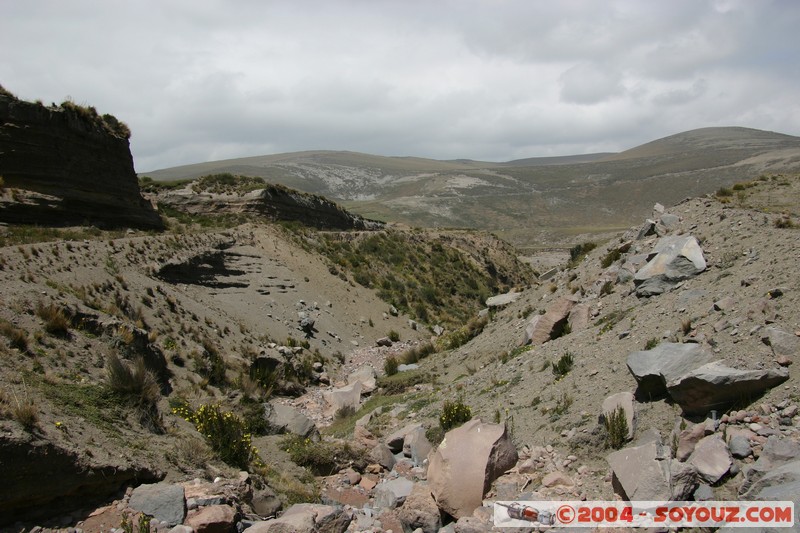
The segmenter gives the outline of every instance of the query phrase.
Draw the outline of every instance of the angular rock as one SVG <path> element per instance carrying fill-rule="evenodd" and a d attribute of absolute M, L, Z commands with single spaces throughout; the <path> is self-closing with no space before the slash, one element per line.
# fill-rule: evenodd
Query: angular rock
<path fill-rule="evenodd" d="M 426 437 L 426 432 L 423 427 L 419 427 L 406 435 L 403 446 L 403 453 L 406 457 L 410 457 L 415 466 L 421 466 L 427 458 L 433 447 Z"/>
<path fill-rule="evenodd" d="M 571 332 L 576 332 L 584 330 L 589 326 L 590 320 L 590 305 L 587 303 L 581 303 L 574 306 L 569 315 L 568 322 Z"/>
<path fill-rule="evenodd" d="M 517 463 L 517 451 L 504 425 L 483 423 L 478 418 L 448 432 L 436 451 L 431 456 L 428 471 L 428 479 L 432 493 L 440 509 L 452 516 L 458 518 L 470 515 L 474 509 L 481 505 L 482 499 L 495 479 Z"/>
<path fill-rule="evenodd" d="M 632 439 L 634 434 L 635 424 L 635 416 L 634 395 L 629 392 L 620 392 L 606 398 L 603 402 L 601 409 L 601 415 L 605 418 L 616 409 L 621 406 L 624 411 L 628 429 L 628 439 Z"/>
<path fill-rule="evenodd" d="M 706 264 L 702 250 L 696 238 L 689 236 L 669 236 L 660 238 L 652 252 L 653 256 L 634 276 L 637 295 L 642 296 L 650 296 L 660 294 L 669 290 L 681 281 L 695 276 L 706 269 Z"/>
<path fill-rule="evenodd" d="M 704 415 L 713 409 L 722 410 L 745 397 L 754 396 L 785 381 L 789 378 L 788 370 L 784 368 L 759 370 L 739 370 L 724 366 L 718 362 L 712 362 L 693 370 L 682 376 L 667 383 L 667 391 L 674 401 L 680 405 L 686 415 Z"/>
<path fill-rule="evenodd" d="M 636 397 L 642 400 L 662 397 L 667 391 L 667 383 L 676 380 L 703 365 L 712 361 L 713 356 L 698 344 L 692 343 L 684 344 L 663 342 L 650 350 L 632 352 L 627 359 L 627 366 L 638 385 Z"/>
<path fill-rule="evenodd" d="M 192 527 L 196 533 L 231 533 L 235 532 L 235 528 L 236 512 L 230 505 L 211 505 L 190 513 L 185 522 L 185 525 Z"/>
<path fill-rule="evenodd" d="M 557 471 L 547 473 L 542 479 L 541 484 L 545 487 L 551 488 L 554 487 L 573 487 L 574 483 L 572 479 L 563 472 Z"/>
<path fill-rule="evenodd" d="M 713 485 L 723 477 L 729 470 L 732 464 L 732 459 L 727 447 L 721 438 L 718 435 L 714 434 L 705 437 L 698 442 L 688 462 L 694 466 L 702 480 Z"/>
<path fill-rule="evenodd" d="M 770 326 L 764 329 L 763 342 L 771 347 L 775 356 L 791 356 L 796 354 L 800 349 L 800 338 L 792 334 L 775 327 Z"/>
<path fill-rule="evenodd" d="M 266 486 L 262 488 L 255 490 L 252 497 L 251 506 L 252 510 L 261 517 L 271 517 L 276 515 L 282 508 L 282 504 L 277 494 L 269 487 Z"/>
<path fill-rule="evenodd" d="M 380 347 L 390 347 L 394 344 L 393 343 L 388 337 L 381 337 L 383 338 L 379 338 L 376 342 L 376 345 Z"/>
<path fill-rule="evenodd" d="M 141 485 L 133 490 L 129 502 L 129 508 L 145 513 L 165 523 L 170 527 L 181 524 L 186 516 L 185 495 L 183 486 L 163 482 L 161 483 Z"/>
<path fill-rule="evenodd" d="M 392 433 L 383 440 L 393 453 L 398 453 L 402 452 L 406 436 L 422 427 L 422 424 L 417 422 L 408 425 Z"/>
<path fill-rule="evenodd" d="M 255 523 L 246 530 L 250 533 L 345 533 L 352 519 L 352 514 L 347 512 L 342 509 L 327 505 L 302 503 L 293 505 L 279 518 Z"/>
<path fill-rule="evenodd" d="M 397 512 L 398 516 L 404 527 L 408 530 L 416 531 L 419 527 L 423 533 L 437 533 L 442 525 L 441 515 L 438 507 L 431 493 L 427 483 L 421 482 L 414 485 L 411 492 L 407 497 L 404 504 Z"/>
<path fill-rule="evenodd" d="M 512 291 L 507 293 L 490 297 L 485 301 L 486 307 L 500 307 L 505 306 L 512 303 L 518 299 L 523 294 L 520 292 L 514 292 Z"/>
<path fill-rule="evenodd" d="M 314 422 L 299 411 L 291 406 L 275 402 L 263 403 L 264 412 L 264 416 L 270 431 L 274 434 L 288 433 L 315 440 L 319 440 L 319 432 Z"/>
<path fill-rule="evenodd" d="M 393 453 L 389 447 L 385 444 L 381 443 L 372 448 L 368 456 L 371 461 L 378 464 L 386 470 L 391 471 L 395 464 L 395 458 Z"/>
<path fill-rule="evenodd" d="M 376 508 L 385 508 L 392 509 L 402 504 L 411 493 L 414 483 L 410 480 L 403 477 L 398 478 L 378 484 L 374 490 L 374 504 Z"/>
<path fill-rule="evenodd" d="M 670 471 L 669 471 L 671 491 L 671 500 L 680 501 L 688 501 L 698 485 L 698 473 L 696 469 L 693 465 L 674 459 L 670 461 Z"/>
<path fill-rule="evenodd" d="M 323 391 L 323 397 L 329 406 L 326 412 L 329 416 L 334 415 L 339 409 L 346 408 L 358 409 L 360 401 L 362 386 L 360 382 L 356 382 L 347 386 L 329 391 Z"/>
<path fill-rule="evenodd" d="M 666 500 L 670 498 L 671 492 L 668 480 L 669 450 L 661 444 L 660 440 L 652 441 L 639 446 L 629 447 L 610 454 L 607 459 L 612 471 L 612 485 L 616 493 L 629 501 L 640 500 Z"/>
<path fill-rule="evenodd" d="M 533 317 L 526 328 L 524 337 L 523 344 L 528 344 L 539 345 L 544 343 L 559 335 L 559 331 L 567 324 L 567 320 L 571 310 L 575 304 L 574 300 L 563 296 L 551 304 L 544 315 L 537 315 Z"/>
<path fill-rule="evenodd" d="M 732 456 L 739 459 L 743 459 L 752 454 L 752 449 L 748 439 L 741 435 L 734 435 L 729 439 L 728 446 L 729 450 Z"/>
<path fill-rule="evenodd" d="M 694 451 L 695 447 L 700 440 L 705 437 L 706 433 L 704 424 L 696 424 L 689 428 L 684 429 L 679 435 L 678 445 L 675 458 L 682 462 L 687 460 Z"/>
<path fill-rule="evenodd" d="M 353 372 L 349 375 L 347 381 L 349 386 L 350 385 L 360 381 L 363 393 L 368 393 L 374 390 L 376 386 L 377 374 L 374 368 L 369 365 L 364 365 Z"/>
<path fill-rule="evenodd" d="M 672 214 L 666 213 L 659 216 L 659 221 L 667 230 L 671 230 L 675 228 L 679 224 L 680 220 L 679 216 Z"/>

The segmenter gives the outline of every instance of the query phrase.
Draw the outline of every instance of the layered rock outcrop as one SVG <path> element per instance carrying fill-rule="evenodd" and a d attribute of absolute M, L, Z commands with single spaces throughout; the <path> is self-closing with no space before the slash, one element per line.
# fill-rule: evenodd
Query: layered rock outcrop
<path fill-rule="evenodd" d="M 99 116 L 93 108 L 86 108 L 72 104 L 53 107 L 22 101 L 0 90 L 0 174 L 3 178 L 6 190 L 0 199 L 0 222 L 60 226 L 91 224 L 103 227 L 134 227 L 153 230 L 162 227 L 161 219 L 151 204 L 141 196 L 129 146 L 127 127 L 111 115 Z"/>

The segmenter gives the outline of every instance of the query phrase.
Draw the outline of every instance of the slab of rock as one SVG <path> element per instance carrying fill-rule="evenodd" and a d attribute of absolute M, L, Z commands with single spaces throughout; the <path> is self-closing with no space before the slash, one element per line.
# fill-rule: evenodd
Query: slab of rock
<path fill-rule="evenodd" d="M 500 307 L 505 306 L 517 300 L 523 294 L 519 292 L 514 292 L 512 291 L 507 293 L 490 297 L 485 301 L 486 307 Z"/>
<path fill-rule="evenodd" d="M 196 533 L 231 533 L 235 532 L 236 511 L 229 505 L 210 505 L 191 512 L 185 520 L 185 525 L 192 527 Z"/>
<path fill-rule="evenodd" d="M 406 436 L 420 428 L 422 428 L 422 424 L 417 422 L 408 425 L 392 433 L 383 440 L 393 453 L 398 453 L 402 452 Z"/>
<path fill-rule="evenodd" d="M 442 525 L 441 513 L 432 495 L 428 484 L 424 482 L 420 482 L 415 484 L 402 507 L 397 512 L 398 516 L 404 527 L 411 531 L 416 531 L 420 528 L 423 533 L 437 533 Z"/>
<path fill-rule="evenodd" d="M 171 527 L 183 523 L 186 514 L 185 495 L 183 486 L 163 482 L 159 483 L 141 485 L 133 490 L 129 502 L 129 507 L 153 517 L 160 521 L 165 522 Z"/>
<path fill-rule="evenodd" d="M 428 479 L 432 493 L 440 509 L 456 518 L 468 516 L 481 505 L 483 497 L 494 480 L 516 464 L 518 456 L 514 445 L 504 425 L 483 423 L 478 418 L 448 432 L 436 451 L 431 456 L 428 471 Z"/>
<path fill-rule="evenodd" d="M 372 391 L 376 388 L 377 372 L 371 365 L 365 365 L 360 367 L 349 375 L 347 381 L 349 386 L 350 385 L 360 381 L 362 388 L 362 393 L 368 393 Z"/>
<path fill-rule="evenodd" d="M 554 487 L 573 487 L 574 483 L 572 479 L 563 472 L 555 471 L 554 472 L 550 472 L 543 477 L 541 483 L 545 487 L 551 488 Z"/>
<path fill-rule="evenodd" d="M 261 517 L 269 517 L 274 516 L 281 510 L 282 504 L 277 494 L 268 486 L 263 486 L 265 487 L 253 491 L 251 506 L 252 510 Z"/>
<path fill-rule="evenodd" d="M 247 531 L 251 533 L 316 533 L 320 532 L 331 533 L 345 533 L 352 519 L 352 514 L 342 509 L 327 505 L 302 503 L 293 505 L 279 518 L 254 523 Z"/>
<path fill-rule="evenodd" d="M 732 464 L 732 459 L 727 446 L 718 435 L 714 434 L 702 438 L 697 444 L 688 462 L 694 466 L 702 480 L 712 485 L 721 479 L 729 470 Z"/>
<path fill-rule="evenodd" d="M 391 471 L 394 466 L 396 461 L 393 452 L 386 444 L 381 443 L 373 447 L 368 456 L 369 459 L 382 467 L 387 471 Z"/>
<path fill-rule="evenodd" d="M 687 460 L 690 457 L 699 441 L 706 436 L 705 425 L 703 424 L 697 424 L 681 431 L 678 438 L 678 445 L 675 458 L 682 462 Z"/>
<path fill-rule="evenodd" d="M 339 409 L 346 408 L 358 409 L 360 401 L 362 386 L 358 381 L 347 386 L 329 391 L 323 391 L 323 397 L 329 406 L 325 413 L 329 416 L 334 415 Z"/>
<path fill-rule="evenodd" d="M 406 435 L 404 441 L 402 449 L 404 456 L 411 458 L 415 466 L 422 466 L 433 447 L 427 438 L 423 427 L 419 427 Z"/>
<path fill-rule="evenodd" d="M 612 453 L 606 458 L 612 470 L 612 486 L 615 492 L 629 501 L 640 500 L 668 500 L 671 492 L 669 487 L 667 469 L 669 452 L 658 440 L 649 442 L 639 446 L 628 447 Z"/>
<path fill-rule="evenodd" d="M 574 306 L 569 315 L 568 322 L 571 332 L 577 332 L 585 329 L 589 326 L 590 320 L 590 305 L 587 303 L 581 303 Z"/>
<path fill-rule="evenodd" d="M 694 343 L 683 344 L 662 342 L 652 349 L 634 352 L 630 354 L 627 360 L 627 366 L 638 385 L 636 393 L 637 398 L 644 400 L 662 397 L 667 391 L 667 383 L 678 379 L 686 375 L 691 371 L 713 360 L 713 355 L 703 349 L 701 345 Z"/>
<path fill-rule="evenodd" d="M 705 270 L 707 265 L 701 248 L 696 238 L 689 236 L 669 236 L 660 238 L 652 252 L 652 257 L 644 267 L 637 271 L 634 277 L 637 296 L 652 296 L 671 290 L 678 282 L 695 276 Z"/>
<path fill-rule="evenodd" d="M 679 216 L 672 214 L 666 213 L 659 216 L 659 221 L 667 230 L 671 230 L 675 228 L 679 224 L 680 220 Z"/>
<path fill-rule="evenodd" d="M 775 356 L 790 356 L 794 355 L 800 351 L 800 338 L 792 334 L 775 327 L 770 326 L 765 328 L 762 341 L 771 347 Z"/>
<path fill-rule="evenodd" d="M 562 297 L 551 304 L 544 315 L 537 315 L 533 317 L 526 328 L 524 337 L 523 344 L 528 344 L 539 345 L 550 340 L 559 327 L 563 327 L 564 322 L 566 321 L 575 303 L 572 298 Z"/>
<path fill-rule="evenodd" d="M 264 417 L 272 433 L 277 434 L 288 433 L 301 436 L 305 438 L 311 438 L 316 441 L 319 440 L 319 432 L 314 422 L 298 410 L 290 406 L 276 402 L 263 403 Z"/>
<path fill-rule="evenodd" d="M 601 410 L 601 414 L 604 418 L 621 406 L 624 411 L 628 428 L 628 440 L 632 439 L 634 435 L 635 423 L 635 414 L 634 395 L 629 392 L 620 392 L 606 398 L 603 402 Z"/>
<path fill-rule="evenodd" d="M 374 490 L 374 504 L 376 508 L 384 508 L 393 509 L 402 504 L 411 493 L 415 482 L 403 477 L 398 478 L 378 484 Z"/>
<path fill-rule="evenodd" d="M 789 377 L 789 371 L 784 368 L 757 370 L 739 370 L 727 367 L 718 362 L 711 362 L 691 371 L 682 376 L 667 383 L 667 390 L 672 399 L 680 405 L 686 415 L 690 416 L 707 414 L 713 409 L 722 410 L 737 402 L 743 397 L 756 396 L 766 390 L 786 381 Z"/>

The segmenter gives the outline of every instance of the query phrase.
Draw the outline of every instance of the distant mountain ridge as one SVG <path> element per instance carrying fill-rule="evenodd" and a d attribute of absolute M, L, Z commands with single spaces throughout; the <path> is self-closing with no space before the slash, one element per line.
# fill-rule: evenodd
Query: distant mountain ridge
<path fill-rule="evenodd" d="M 428 227 L 469 227 L 494 231 L 518 246 L 564 238 L 577 234 L 619 230 L 641 219 L 653 203 L 670 204 L 767 173 L 795 172 L 800 169 L 800 137 L 742 127 L 718 127 L 693 130 L 666 137 L 616 154 L 594 154 L 547 158 L 530 158 L 500 163 L 466 160 L 444 161 L 410 157 L 388 157 L 352 152 L 314 151 L 269 155 L 187 165 L 145 173 L 154 180 L 165 181 L 194 178 L 210 173 L 225 172 L 258 177 L 306 192 L 327 196 L 364 217 Z"/>

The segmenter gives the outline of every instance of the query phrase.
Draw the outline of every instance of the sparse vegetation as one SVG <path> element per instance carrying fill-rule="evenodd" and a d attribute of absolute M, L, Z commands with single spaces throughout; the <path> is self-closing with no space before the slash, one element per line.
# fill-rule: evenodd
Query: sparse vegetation
<path fill-rule="evenodd" d="M 439 418 L 439 424 L 443 431 L 448 431 L 463 424 L 472 418 L 472 412 L 469 406 L 463 403 L 461 399 L 454 401 L 445 401 L 442 408 L 442 412 Z"/>
<path fill-rule="evenodd" d="M 570 258 L 567 265 L 567 268 L 574 268 L 581 262 L 586 255 L 597 247 L 596 243 L 589 241 L 574 246 L 569 250 Z"/>
<path fill-rule="evenodd" d="M 570 352 L 566 352 L 559 358 L 558 362 L 552 363 L 552 372 L 557 381 L 561 379 L 572 370 L 574 362 L 574 355 Z"/>
<path fill-rule="evenodd" d="M 342 443 L 338 441 L 324 441 L 316 442 L 308 438 L 304 438 L 296 435 L 291 435 L 281 440 L 281 446 L 290 456 L 293 462 L 310 470 L 314 475 L 323 476 L 331 475 L 343 468 L 350 466 L 354 463 L 361 462 L 366 463 L 362 453 L 354 448 L 347 442 Z"/>
<path fill-rule="evenodd" d="M 617 406 L 614 410 L 608 413 L 604 413 L 604 426 L 606 434 L 606 442 L 607 446 L 614 449 L 621 449 L 628 437 L 629 429 L 625 412 L 623 406 Z"/>
<path fill-rule="evenodd" d="M 779 229 L 790 229 L 795 227 L 793 220 L 788 215 L 784 215 L 775 219 L 774 226 Z"/>
<path fill-rule="evenodd" d="M 601 266 L 604 268 L 608 268 L 622 256 L 622 253 L 618 247 L 608 251 L 605 256 L 601 260 Z"/>
<path fill-rule="evenodd" d="M 654 348 L 659 345 L 660 341 L 658 338 L 654 337 L 649 339 L 648 340 L 644 346 L 644 350 L 650 350 Z"/>
<path fill-rule="evenodd" d="M 715 195 L 719 198 L 724 198 L 733 196 L 733 191 L 730 189 L 725 187 L 721 187 L 716 191 Z"/>
<path fill-rule="evenodd" d="M 251 445 L 251 436 L 245 423 L 236 414 L 223 410 L 219 404 L 205 404 L 195 411 L 185 407 L 173 408 L 173 412 L 195 425 L 197 431 L 207 439 L 211 447 L 221 460 L 230 465 L 245 469 L 253 462 L 259 464 L 258 451 Z"/>
<path fill-rule="evenodd" d="M 400 336 L 398 332 L 394 330 L 390 330 L 388 334 L 388 338 L 393 342 L 397 342 L 400 340 Z"/>
<path fill-rule="evenodd" d="M 398 369 L 399 363 L 396 357 L 390 355 L 384 362 L 384 373 L 388 376 L 392 376 L 398 373 Z"/>
<path fill-rule="evenodd" d="M 23 329 L 15 326 L 6 320 L 0 319 L 0 334 L 8 338 L 11 346 L 23 352 L 27 351 L 28 347 L 28 337 L 27 332 Z"/>
<path fill-rule="evenodd" d="M 70 322 L 65 313 L 61 307 L 53 303 L 47 304 L 40 302 L 36 305 L 35 314 L 44 321 L 45 331 L 52 335 L 60 337 L 67 337 L 69 333 Z"/>

